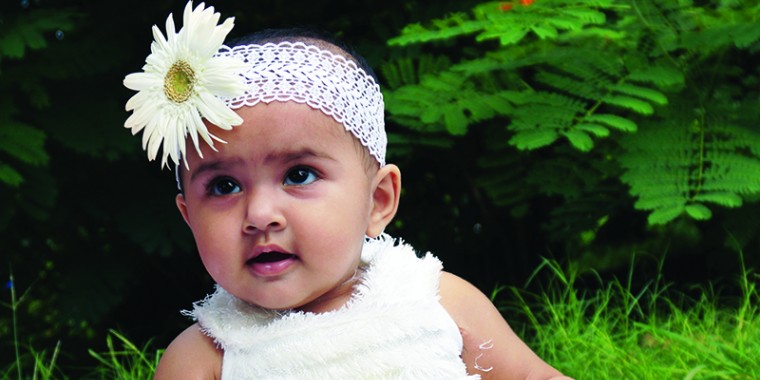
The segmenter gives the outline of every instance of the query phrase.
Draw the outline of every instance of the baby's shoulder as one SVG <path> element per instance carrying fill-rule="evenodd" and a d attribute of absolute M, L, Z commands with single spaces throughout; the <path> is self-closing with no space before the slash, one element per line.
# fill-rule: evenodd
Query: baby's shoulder
<path fill-rule="evenodd" d="M 222 352 L 210 337 L 203 333 L 200 327 L 197 323 L 187 328 L 174 339 L 162 355 L 155 373 L 155 380 L 170 379 L 208 380 L 219 379 L 221 372 Z"/>
<path fill-rule="evenodd" d="M 476 287 L 463 279 L 447 272 L 442 272 L 440 280 L 440 302 L 458 326 L 463 340 L 462 358 L 467 366 L 469 373 L 479 373 L 482 379 L 500 379 L 549 378 L 562 375 L 542 360 L 517 336 L 488 297 Z"/>
<path fill-rule="evenodd" d="M 442 271 L 441 273 L 439 286 L 440 302 L 455 321 L 461 328 L 466 328 L 469 320 L 481 316 L 484 309 L 491 311 L 495 309 L 489 298 L 477 288 L 469 282 L 460 277 L 448 272 Z"/>
<path fill-rule="evenodd" d="M 486 303 L 490 304 L 490 300 L 477 288 L 469 282 L 458 276 L 445 271 L 441 271 L 439 289 L 442 303 L 451 301 L 459 303 L 464 302 L 471 302 L 486 301 Z"/>

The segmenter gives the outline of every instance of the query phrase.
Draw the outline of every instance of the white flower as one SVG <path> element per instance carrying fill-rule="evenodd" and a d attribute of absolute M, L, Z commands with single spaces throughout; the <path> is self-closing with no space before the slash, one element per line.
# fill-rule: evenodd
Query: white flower
<path fill-rule="evenodd" d="M 142 72 L 126 75 L 123 85 L 138 92 L 126 102 L 126 111 L 134 111 L 125 123 L 125 127 L 131 129 L 133 135 L 143 130 L 142 144 L 148 155 L 149 160 L 154 160 L 162 146 L 162 168 L 170 157 L 176 166 L 181 159 L 186 162 L 186 139 L 189 134 L 196 149 L 200 155 L 199 136 L 214 150 L 214 140 L 224 142 L 209 132 L 202 118 L 222 129 L 228 130 L 242 123 L 242 119 L 217 97 L 231 97 L 240 95 L 246 91 L 242 79 L 236 74 L 244 68 L 243 61 L 228 57 L 213 57 L 234 25 L 234 18 L 227 18 L 222 25 L 217 25 L 220 17 L 213 7 L 205 8 L 202 2 L 193 10 L 191 0 L 184 9 L 182 29 L 176 33 L 172 15 L 166 19 L 166 39 L 156 25 L 152 27 L 154 39 L 151 45 L 151 53 L 147 58 Z"/>

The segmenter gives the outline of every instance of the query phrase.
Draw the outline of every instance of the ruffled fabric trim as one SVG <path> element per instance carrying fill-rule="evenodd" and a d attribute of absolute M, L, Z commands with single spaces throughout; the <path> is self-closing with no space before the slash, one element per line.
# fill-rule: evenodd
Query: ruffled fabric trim
<path fill-rule="evenodd" d="M 439 302 L 438 292 L 442 263 L 430 253 L 419 259 L 412 247 L 385 235 L 366 242 L 362 256 L 367 261 L 364 273 L 349 302 L 340 309 L 324 313 L 294 311 L 278 312 L 249 305 L 217 286 L 215 293 L 195 305 L 193 310 L 185 313 L 198 321 L 205 333 L 212 337 L 224 351 L 223 379 L 318 379 L 351 378 L 386 379 L 479 379 L 479 376 L 467 376 L 464 364 L 461 359 L 462 339 L 457 326 Z"/>

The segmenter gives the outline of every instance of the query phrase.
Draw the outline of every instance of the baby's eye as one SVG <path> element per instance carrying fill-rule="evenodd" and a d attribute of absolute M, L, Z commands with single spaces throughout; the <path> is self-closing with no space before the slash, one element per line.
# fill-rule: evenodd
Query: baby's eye
<path fill-rule="evenodd" d="M 210 194 L 218 196 L 230 194 L 240 192 L 240 186 L 233 180 L 229 178 L 220 178 L 215 180 L 214 180 L 209 184 L 208 189 Z"/>
<path fill-rule="evenodd" d="M 301 167 L 297 167 L 288 171 L 283 182 L 287 186 L 298 186 L 307 185 L 317 180 L 318 178 L 317 174 L 312 169 Z"/>

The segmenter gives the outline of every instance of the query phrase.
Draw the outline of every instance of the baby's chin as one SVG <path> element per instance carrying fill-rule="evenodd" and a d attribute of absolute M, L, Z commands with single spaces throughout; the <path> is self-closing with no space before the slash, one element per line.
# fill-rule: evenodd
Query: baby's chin
<path fill-rule="evenodd" d="M 287 311 L 295 311 L 309 313 L 324 313 L 339 310 L 347 303 L 350 298 L 350 294 L 338 296 L 325 294 L 298 300 L 298 301 L 285 302 L 281 299 L 271 300 L 259 300 L 255 302 L 245 301 L 254 306 L 268 310 L 284 312 Z"/>
<path fill-rule="evenodd" d="M 243 294 L 227 291 L 237 298 L 252 306 L 273 311 L 290 311 L 294 310 L 299 311 L 309 311 L 309 305 L 313 303 L 319 298 L 318 296 L 305 298 L 295 298 L 282 295 L 274 295 L 270 293 L 267 297 L 264 298 L 249 294 Z"/>

